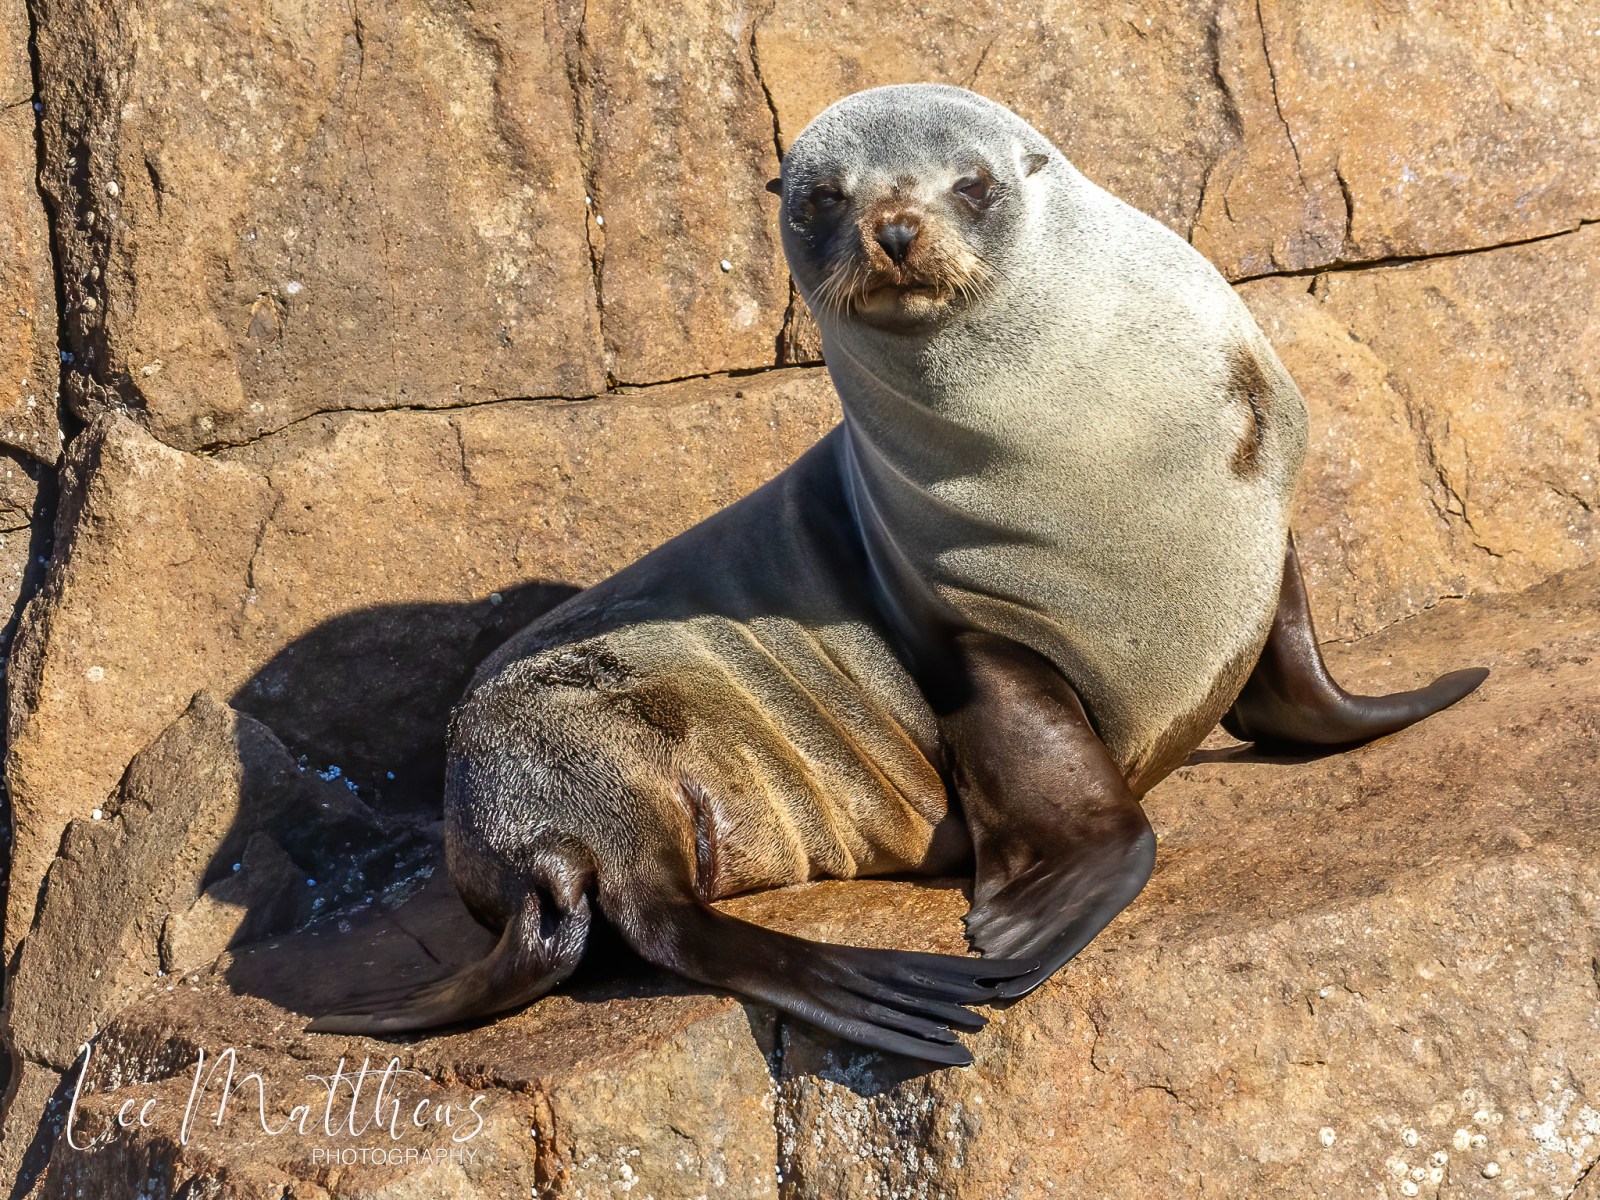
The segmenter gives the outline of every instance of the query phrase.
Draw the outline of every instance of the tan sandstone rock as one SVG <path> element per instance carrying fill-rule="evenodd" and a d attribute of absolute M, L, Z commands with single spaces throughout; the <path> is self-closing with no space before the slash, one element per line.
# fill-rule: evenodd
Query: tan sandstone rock
<path fill-rule="evenodd" d="M 59 452 L 55 410 L 58 370 L 55 289 L 49 231 L 36 180 L 34 89 L 28 48 L 29 18 L 24 0 L 6 0 L 0 7 L 0 443 L 44 462 L 54 462 Z"/>
<path fill-rule="evenodd" d="M 862 86 L 928 80 L 969 86 L 1015 108 L 1055 141 L 1090 178 L 1189 237 L 1232 278 L 1355 260 L 1483 246 L 1568 229 L 1600 212 L 1593 91 L 1600 86 L 1600 58 L 1588 6 L 1575 0 L 1549 9 L 1478 8 L 1457 19 L 1443 10 L 1222 0 L 1202 5 L 1083 6 L 1048 0 L 1000 8 L 906 2 L 828 7 L 781 2 L 756 27 L 756 49 L 786 143 L 830 101 Z"/>
<path fill-rule="evenodd" d="M 238 706 L 274 724 L 298 750 L 365 775 L 380 786 L 434 783 L 445 718 L 478 658 L 569 589 L 594 582 L 763 482 L 809 446 L 837 419 L 837 403 L 821 372 L 789 370 L 747 380 L 704 380 L 586 404 L 495 404 L 449 413 L 348 414 L 319 418 L 225 457 L 202 458 L 165 447 L 120 415 L 103 419 L 73 443 L 56 554 L 47 583 L 26 614 L 11 670 L 11 734 L 8 769 L 19 824 L 6 937 L 11 947 L 27 929 L 36 890 L 68 822 L 103 804 L 131 757 L 179 715 L 199 689 L 236 697 Z"/>
<path fill-rule="evenodd" d="M 117 415 L 74 440 L 64 464 L 65 485 L 55 550 L 44 587 L 25 612 L 10 662 L 7 775 L 16 822 L 5 940 L 8 957 L 29 925 L 38 889 L 68 822 L 104 805 L 128 761 L 186 706 L 215 668 L 214 646 L 238 620 L 243 599 L 238 582 L 271 502 L 265 482 L 243 468 L 201 460 L 163 446 Z"/>
<path fill-rule="evenodd" d="M 1497 244 L 1572 228 L 1600 212 L 1600 175 L 1594 159 L 1600 116 L 1590 98 L 1600 86 L 1600 45 L 1595 37 L 1592 5 L 1576 0 L 1533 8 L 1495 5 L 1383 7 L 1304 0 L 1263 0 L 1254 13 L 1266 72 L 1255 71 L 1249 93 L 1259 111 L 1263 83 L 1292 160 L 1286 165 L 1280 152 L 1263 152 L 1266 131 L 1245 121 L 1245 145 L 1238 156 L 1220 165 L 1198 223 L 1195 243 L 1229 263 L 1230 274 L 1313 266 L 1343 224 L 1341 258 L 1353 260 L 1436 253 Z M 1265 197 L 1288 184 L 1308 199 L 1300 215 L 1285 205 L 1270 257 L 1263 260 L 1247 214 L 1238 226 L 1232 208 L 1243 195 L 1251 209 L 1273 207 Z M 1315 251 L 1280 240 L 1296 227 L 1315 231 L 1321 244 Z M 1241 117 L 1251 111 L 1241 96 Z"/>
<path fill-rule="evenodd" d="M 486 1027 L 399 1044 L 301 1034 L 298 1019 L 347 983 L 333 965 L 397 953 L 382 975 L 445 971 L 475 949 L 443 933 L 464 917 L 433 887 L 396 911 L 369 913 L 343 932 L 313 930 L 232 953 L 217 966 L 146 993 L 112 1022 L 98 1044 L 97 1080 L 121 1085 L 90 1110 L 107 1115 L 111 1097 L 173 1096 L 187 1087 L 198 1050 L 251 1042 L 240 1061 L 273 1079 L 392 1053 L 442 1087 L 485 1092 L 489 1111 L 534 1113 L 526 1154 L 546 1197 L 760 1195 L 794 1197 L 1132 1195 L 1390 1195 L 1420 1167 L 1423 1182 L 1461 1196 L 1565 1196 L 1600 1155 L 1600 1017 L 1592 964 L 1600 885 L 1592 850 L 1600 825 L 1594 769 L 1600 569 L 1587 567 L 1526 594 L 1450 604 L 1331 654 L 1339 677 L 1366 689 L 1405 686 L 1474 660 L 1494 669 L 1479 695 L 1417 727 L 1357 750 L 1306 761 L 1264 762 L 1220 740 L 1147 798 L 1162 843 L 1156 876 L 1144 896 L 1055 981 L 1005 1010 L 974 1041 L 974 1068 L 929 1073 L 845 1047 L 785 1020 L 772 1044 L 763 1010 L 670 982 L 607 972 Z M 823 883 L 730 902 L 733 911 L 803 932 L 865 943 L 958 948 L 963 895 L 949 884 Z M 85 1156 L 56 1144 L 43 1194 L 65 1196 L 140 1155 L 175 1184 L 259 1157 L 242 1131 L 233 1151 L 136 1130 Z M 277 1148 L 263 1148 L 283 1187 L 323 1181 Z M 418 930 L 439 962 L 418 953 Z"/>
<path fill-rule="evenodd" d="M 185 448 L 242 442 L 321 410 L 445 406 L 504 397 L 593 395 L 604 383 L 572 99 L 554 5 L 522 0 L 447 12 L 420 3 L 351 7 L 300 0 L 283 5 L 42 0 L 38 7 L 45 104 L 45 185 L 62 210 L 60 244 L 70 347 L 96 386 L 71 397 L 79 406 L 136 406 L 160 439 Z"/>
<path fill-rule="evenodd" d="M 213 1076 L 203 1069 L 198 1085 L 192 1073 L 139 1089 L 139 1107 L 150 1123 L 134 1140 L 115 1133 L 127 1086 L 91 1093 L 80 1100 L 73 1124 L 82 1152 L 62 1145 L 56 1152 L 73 1161 L 74 1170 L 50 1173 L 34 1193 L 43 1200 L 76 1200 L 80 1195 L 125 1196 L 164 1194 L 183 1186 L 189 1194 L 257 1200 L 321 1200 L 334 1196 L 356 1200 L 496 1200 L 537 1195 L 536 1166 L 528 1148 L 536 1114 L 524 1101 L 497 1094 L 493 1105 L 485 1105 L 477 1092 L 410 1075 L 392 1082 L 384 1098 L 374 1101 L 383 1063 L 365 1086 L 367 1103 L 351 1102 L 349 1083 L 330 1084 L 339 1063 L 308 1064 L 277 1056 L 245 1054 L 238 1075 L 254 1071 L 270 1082 L 264 1104 L 247 1081 L 224 1103 L 228 1063 L 224 1061 Z M 340 1121 L 355 1123 L 359 1136 L 329 1137 L 324 1122 L 338 1129 Z"/>
<path fill-rule="evenodd" d="M 1521 246 L 1394 267 L 1252 283 L 1239 289 L 1307 398 L 1312 414 L 1312 446 L 1294 521 L 1325 633 L 1346 636 L 1372 631 L 1447 596 L 1522 588 L 1561 569 L 1593 561 L 1600 543 L 1600 304 L 1600 229 L 1587 227 L 1573 234 Z"/>
<path fill-rule="evenodd" d="M 639 4 L 628 0 L 597 0 L 570 5 L 583 151 L 592 202 L 590 236 L 596 254 L 608 369 L 617 381 L 636 384 L 773 364 L 789 285 L 776 225 L 777 200 L 762 188 L 779 171 L 774 122 L 752 56 L 751 26 L 755 13 L 743 0 L 720 0 L 688 6 Z"/>
<path fill-rule="evenodd" d="M 17 1058 L 9 1062 L 10 1073 L 6 1095 L 4 1137 L 0 1137 L 0 1175 L 15 1194 L 19 1189 L 13 1184 L 37 1179 L 43 1171 L 54 1148 L 57 1129 L 64 1119 L 70 1099 L 71 1083 L 64 1083 L 63 1073 L 25 1059 Z"/>
<path fill-rule="evenodd" d="M 0 450 L 0 622 L 0 658 L 8 654 L 19 614 L 19 600 L 35 586 L 44 572 L 38 551 L 49 528 L 42 528 L 36 518 L 40 508 L 40 481 L 46 474 L 46 468 L 35 459 L 11 450 Z"/>

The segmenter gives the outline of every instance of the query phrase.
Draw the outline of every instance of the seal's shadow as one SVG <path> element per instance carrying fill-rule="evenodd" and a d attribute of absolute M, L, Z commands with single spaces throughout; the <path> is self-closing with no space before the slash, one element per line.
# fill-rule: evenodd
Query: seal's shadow
<path fill-rule="evenodd" d="M 1185 767 L 1212 764 L 1261 764 L 1286 767 L 1306 764 L 1347 752 L 1351 747 L 1343 745 L 1299 753 L 1264 753 L 1253 743 L 1240 743 L 1234 745 L 1200 748 L 1191 752 L 1181 765 Z"/>
<path fill-rule="evenodd" d="M 449 715 L 479 663 L 514 633 L 580 590 L 564 583 L 539 581 L 493 593 L 473 603 L 386 605 L 352 611 L 310 629 L 278 653 L 229 698 L 234 709 L 266 726 L 287 751 L 242 718 L 235 737 L 240 773 L 237 817 L 203 871 L 205 893 L 237 923 L 220 967 L 231 988 L 308 1016 L 327 1011 L 359 988 L 424 983 L 486 953 L 494 938 L 470 916 L 450 885 L 443 861 L 441 811 L 445 741 Z"/>

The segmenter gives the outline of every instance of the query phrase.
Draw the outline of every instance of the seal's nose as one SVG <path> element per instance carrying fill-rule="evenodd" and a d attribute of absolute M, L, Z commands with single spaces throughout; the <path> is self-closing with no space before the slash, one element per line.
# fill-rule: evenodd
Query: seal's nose
<path fill-rule="evenodd" d="M 899 218 L 892 221 L 887 221 L 879 225 L 876 231 L 876 240 L 888 256 L 897 266 L 902 265 L 919 230 L 916 222 L 903 218 Z"/>

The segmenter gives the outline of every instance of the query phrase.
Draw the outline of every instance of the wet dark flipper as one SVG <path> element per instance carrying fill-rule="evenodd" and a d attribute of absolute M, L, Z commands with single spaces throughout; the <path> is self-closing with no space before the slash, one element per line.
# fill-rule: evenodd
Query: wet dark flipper
<path fill-rule="evenodd" d="M 988 635 L 968 634 L 957 639 L 963 667 L 962 699 L 940 718 L 955 785 L 974 844 L 976 868 L 972 906 L 966 919 L 969 942 L 986 956 L 1039 960 L 1034 970 L 998 984 L 1000 996 L 1025 995 L 1071 959 L 1140 892 L 1154 867 L 1155 839 L 1141 806 L 1095 731 L 1073 688 L 1046 660 L 1018 644 Z"/>
<path fill-rule="evenodd" d="M 1487 669 L 1475 668 L 1447 673 L 1425 688 L 1383 696 L 1359 696 L 1348 693 L 1330 676 L 1318 646 L 1309 605 L 1292 537 L 1288 547 L 1278 606 L 1266 645 L 1242 692 L 1221 723 L 1232 736 L 1257 743 L 1262 749 L 1292 753 L 1313 748 L 1352 745 L 1393 733 L 1451 705 L 1472 692 L 1488 675 Z"/>
<path fill-rule="evenodd" d="M 562 898 L 529 886 L 494 948 L 486 957 L 441 980 L 430 983 L 366 990 L 352 997 L 336 1010 L 319 1016 L 306 1027 L 309 1032 L 379 1035 L 404 1033 L 475 1020 L 519 1008 L 551 990 L 573 974 L 587 942 L 591 916 L 588 898 L 581 890 Z"/>

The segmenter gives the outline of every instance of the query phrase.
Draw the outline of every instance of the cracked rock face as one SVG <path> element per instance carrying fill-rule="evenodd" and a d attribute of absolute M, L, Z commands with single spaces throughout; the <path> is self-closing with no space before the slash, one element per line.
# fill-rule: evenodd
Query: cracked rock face
<path fill-rule="evenodd" d="M 559 27 L 550 5 L 510 2 L 470 11 L 422 4 L 351 6 L 315 3 L 257 6 L 41 0 L 38 9 L 46 111 L 43 183 L 57 208 L 68 348 L 86 381 L 71 397 L 83 415 L 106 404 L 136 405 L 162 440 L 185 449 L 243 442 L 327 407 L 334 392 L 341 408 L 437 407 L 511 396 L 585 396 L 605 386 L 573 107 Z"/>
<path fill-rule="evenodd" d="M 1600 316 L 1588 299 L 1600 295 L 1600 227 L 1587 226 L 1570 235 L 1517 246 L 1390 267 L 1248 283 L 1239 290 L 1305 395 L 1312 414 L 1313 442 L 1294 521 L 1325 632 L 1339 637 L 1369 632 L 1448 596 L 1524 588 L 1560 570 L 1593 560 L 1600 543 Z"/>
<path fill-rule="evenodd" d="M 370 905 L 377 882 L 404 878 L 422 858 L 413 833 L 387 824 L 345 789 L 300 767 L 266 728 L 202 694 L 184 715 L 133 760 L 120 786 L 103 808 L 69 826 L 42 891 L 39 909 L 12 980 L 31 1003 L 13 1009 L 10 1032 L 48 1066 L 65 1071 L 78 1056 L 78 1047 L 139 990 L 186 967 L 208 966 L 230 945 L 261 940 L 343 907 Z"/>
<path fill-rule="evenodd" d="M 618 382 L 645 383 L 703 373 L 770 366 L 788 297 L 788 277 L 776 226 L 777 200 L 761 189 L 779 170 L 774 124 L 751 41 L 755 11 L 741 0 L 714 0 L 693 6 L 590 3 L 566 5 L 576 73 L 582 149 L 590 186 L 590 237 L 597 264 L 608 371 Z"/>
<path fill-rule="evenodd" d="M 9 616 L 5 934 L 11 1050 L 0 1187 L 20 1196 L 337 1197 L 973 1197 L 1088 1194 L 1599 1196 L 1596 1062 L 1594 569 L 1600 469 L 1599 43 L 1588 4 L 1393 9 L 1266 0 L 1105 4 L 643 5 L 555 0 L 372 4 L 0 0 L 0 588 Z M 848 90 L 921 78 L 970 85 L 1030 117 L 1094 179 L 1186 236 L 1232 278 L 1309 399 L 1315 430 L 1295 523 L 1323 635 L 1362 639 L 1334 661 L 1357 685 L 1403 686 L 1482 654 L 1496 675 L 1465 707 L 1349 756 L 1272 766 L 1215 745 L 1150 797 L 1163 855 L 1151 891 L 1054 984 L 995 1018 L 970 1072 L 921 1076 L 678 982 L 640 974 L 602 943 L 589 974 L 528 1011 L 482 1027 L 395 1044 L 302 1035 L 302 1020 L 360 985 L 433 978 L 482 954 L 487 938 L 453 896 L 433 843 L 444 720 L 476 662 L 523 623 L 770 478 L 838 420 L 815 329 L 785 278 L 768 180 L 803 124 Z M 324 1162 L 243 1120 L 186 1142 L 177 1123 L 196 1054 L 230 1045 L 274 1083 L 273 1112 L 316 1099 L 306 1074 L 396 1055 L 430 1104 L 488 1103 L 473 1159 Z M 882 882 L 819 885 L 730 902 L 749 918 L 837 941 L 959 950 L 960 890 Z M 83 1038 L 95 1036 L 84 1128 L 102 1129 L 132 1093 L 160 1099 L 152 1125 L 81 1151 L 59 1141 Z M 373 898 L 339 892 L 360 870 Z"/>
<path fill-rule="evenodd" d="M 46 463 L 54 462 L 59 451 L 56 411 L 57 366 L 55 286 L 46 215 L 35 185 L 36 172 L 34 90 L 28 45 L 29 21 L 23 0 L 6 0 L 0 7 L 0 445 Z"/>

